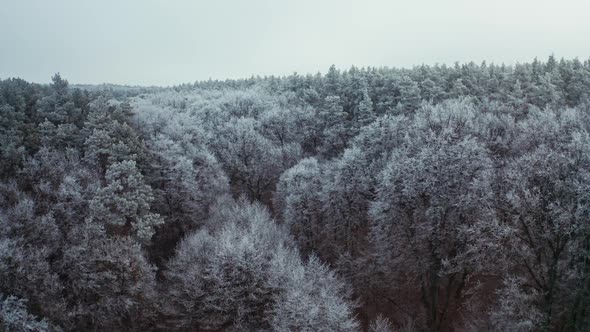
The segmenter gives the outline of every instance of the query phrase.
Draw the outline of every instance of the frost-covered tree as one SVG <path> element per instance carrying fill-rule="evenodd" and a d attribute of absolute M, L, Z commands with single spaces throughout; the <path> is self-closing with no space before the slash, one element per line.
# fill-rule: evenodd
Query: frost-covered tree
<path fill-rule="evenodd" d="M 300 249 L 303 253 L 308 254 L 314 251 L 322 251 L 322 240 L 326 238 L 326 230 L 323 226 L 321 193 L 322 189 L 322 169 L 315 158 L 309 158 L 301 161 L 296 165 L 284 172 L 280 179 L 274 198 L 274 208 L 281 221 L 287 225 L 298 244 Z"/>
<path fill-rule="evenodd" d="M 25 127 L 25 114 L 16 110 L 15 108 L 9 105 L 0 105 L 0 142 L 2 142 L 0 149 L 0 173 L 4 175 L 3 177 L 10 175 L 15 175 L 16 171 L 23 161 L 25 157 L 25 148 L 24 143 L 25 135 L 24 131 Z"/>
<path fill-rule="evenodd" d="M 324 176 L 324 184 L 322 188 L 322 194 L 323 210 L 326 216 L 324 221 L 325 233 L 329 234 L 331 240 L 327 246 L 331 247 L 332 255 L 339 253 L 354 253 L 358 251 L 366 240 L 369 203 L 373 195 L 369 172 L 368 161 L 360 149 L 354 147 L 344 151 L 343 155 L 328 166 L 328 170 Z"/>
<path fill-rule="evenodd" d="M 0 327 L 3 331 L 26 332 L 60 331 L 61 329 L 51 324 L 45 319 L 41 319 L 29 313 L 26 306 L 26 301 L 13 296 L 7 296 L 5 297 L 0 294 Z"/>
<path fill-rule="evenodd" d="M 323 330 L 337 330 L 348 331 L 355 330 L 357 326 L 352 317 L 351 308 L 346 296 L 344 285 L 325 267 L 313 259 L 306 264 L 302 263 L 287 234 L 271 220 L 267 211 L 262 207 L 241 201 L 219 209 L 219 215 L 212 217 L 216 221 L 225 221 L 224 225 L 219 225 L 212 231 L 203 230 L 188 237 L 180 244 L 177 254 L 171 261 L 166 276 L 169 289 L 163 305 L 172 325 L 179 329 L 271 330 L 286 331 L 296 328 L 306 331 Z"/>
<path fill-rule="evenodd" d="M 75 122 L 76 118 L 80 116 L 80 109 L 77 109 L 70 97 L 70 92 L 68 88 L 68 81 L 62 78 L 59 73 L 52 76 L 51 93 L 43 98 L 39 102 L 39 115 L 42 119 L 46 119 L 56 125 L 68 122 Z"/>
<path fill-rule="evenodd" d="M 64 251 L 60 264 L 61 273 L 60 277 L 67 292 L 64 296 L 67 304 L 67 315 L 61 318 L 69 330 L 121 330 L 125 329 L 140 330 L 149 327 L 155 317 L 157 300 L 155 294 L 155 271 L 146 259 L 140 245 L 128 237 L 122 238 L 109 236 L 102 225 L 89 220 L 82 222 L 68 233 L 70 244 Z"/>
<path fill-rule="evenodd" d="M 413 81 L 410 77 L 406 75 L 402 75 L 399 81 L 399 96 L 398 103 L 395 107 L 398 114 L 401 113 L 405 114 L 405 113 L 414 111 L 420 106 L 421 100 L 420 89 L 417 82 Z"/>
<path fill-rule="evenodd" d="M 0 280 L 0 292 L 13 295 L 28 300 L 30 307 L 35 309 L 35 313 L 56 321 L 62 321 L 66 319 L 68 311 L 63 295 L 64 287 L 57 272 L 50 263 L 50 255 L 54 253 L 42 246 L 36 247 L 19 244 L 17 240 L 7 238 L 3 236 L 0 240 Z"/>
<path fill-rule="evenodd" d="M 271 199 L 271 194 L 282 172 L 297 162 L 301 152 L 299 145 L 292 144 L 284 145 L 278 145 L 263 136 L 256 130 L 257 124 L 253 118 L 234 118 L 217 134 L 219 135 L 212 149 L 220 161 L 229 177 L 235 194 L 245 194 L 252 199 L 267 201 Z"/>
<path fill-rule="evenodd" d="M 18 188 L 15 183 L 3 185 L 0 206 L 0 266 L 1 292 L 13 294 L 27 300 L 33 312 L 47 318 L 68 330 L 77 329 L 118 329 L 139 327 L 149 323 L 149 311 L 154 312 L 151 306 L 153 302 L 154 272 L 146 261 L 140 245 L 128 238 L 121 239 L 109 237 L 100 225 L 94 221 L 83 222 L 79 219 L 89 215 L 89 202 L 96 194 L 99 179 L 90 175 L 74 157 L 65 157 L 56 152 L 46 154 L 42 152 L 28 164 L 29 173 L 34 177 L 30 183 L 35 188 L 33 192 L 36 203 Z M 48 181 L 39 183 L 33 181 L 38 176 L 46 177 Z M 66 173 L 62 166 L 73 169 Z"/>
<path fill-rule="evenodd" d="M 135 161 L 123 161 L 112 165 L 107 169 L 105 177 L 106 183 L 105 187 L 101 188 L 90 203 L 91 214 L 94 219 L 104 224 L 111 234 L 118 236 L 132 236 L 139 241 L 147 243 L 155 232 L 154 228 L 163 222 L 161 216 L 150 211 L 150 205 L 154 198 L 151 188 L 144 182 L 143 177 L 137 168 Z"/>
<path fill-rule="evenodd" d="M 418 122 L 417 132 L 426 131 L 422 142 L 411 142 L 408 146 L 395 149 L 382 173 L 377 190 L 377 197 L 371 208 L 371 239 L 380 269 L 384 269 L 385 285 L 395 283 L 401 288 L 398 292 L 410 292 L 409 296 L 418 299 L 422 307 L 415 309 L 415 315 L 425 315 L 424 327 L 434 330 L 449 328 L 449 317 L 460 309 L 466 295 L 472 286 L 471 279 L 480 269 L 480 243 L 494 219 L 494 211 L 489 207 L 491 174 L 491 163 L 486 148 L 470 137 L 462 135 L 464 120 L 451 110 L 426 108 L 422 116 L 425 122 Z M 440 119 L 455 119 L 456 124 L 440 128 Z"/>
<path fill-rule="evenodd" d="M 130 160 L 137 161 L 137 165 L 142 171 L 147 163 L 143 143 L 136 133 L 127 122 L 129 120 L 128 113 L 123 105 L 110 101 L 103 97 L 95 100 L 89 105 L 90 109 L 88 119 L 84 124 L 82 132 L 84 135 L 84 157 L 86 162 L 97 169 L 99 173 L 103 178 L 109 166 L 115 163 Z"/>
<path fill-rule="evenodd" d="M 215 157 L 201 146 L 192 144 L 190 140 L 182 139 L 175 141 L 161 134 L 151 140 L 148 145 L 153 154 L 151 167 L 152 172 L 147 178 L 153 188 L 154 200 L 151 205 L 153 211 L 161 215 L 165 222 L 157 228 L 150 250 L 151 257 L 159 262 L 171 256 L 178 241 L 188 233 L 202 227 L 210 215 L 212 208 L 218 197 L 229 193 L 229 187 L 228 180 L 220 164 Z"/>
<path fill-rule="evenodd" d="M 373 106 L 373 102 L 370 97 L 366 86 L 362 91 L 362 99 L 358 106 L 358 108 L 356 116 L 356 120 L 357 126 L 361 127 L 369 124 L 375 120 L 375 116 Z"/>
<path fill-rule="evenodd" d="M 359 331 L 359 325 L 353 317 L 354 305 L 349 301 L 350 293 L 349 285 L 340 280 L 338 276 L 312 255 L 304 264 L 298 264 L 294 254 L 290 257 L 285 254 L 281 261 L 275 262 L 273 268 L 283 273 L 275 273 L 274 277 L 282 292 L 273 311 L 272 328 L 276 331 L 290 331 L 294 330 L 307 331 Z"/>
<path fill-rule="evenodd" d="M 372 332 L 392 332 L 394 331 L 391 323 L 388 319 L 381 315 L 379 315 L 372 321 L 369 327 L 369 331 Z"/>
<path fill-rule="evenodd" d="M 317 126 L 316 128 L 318 140 L 316 144 L 316 149 L 318 150 L 319 154 L 328 158 L 336 156 L 346 147 L 349 137 L 346 126 L 347 115 L 344 111 L 342 106 L 340 97 L 336 96 L 327 96 L 321 108 L 316 111 Z"/>
<path fill-rule="evenodd" d="M 295 108 L 287 108 L 277 107 L 263 113 L 259 118 L 260 132 L 266 137 L 270 139 L 280 146 L 292 144 L 299 144 L 300 146 L 309 145 L 308 141 L 312 139 L 309 136 L 314 134 L 311 129 L 314 121 L 314 112 L 310 107 L 304 108 L 299 107 Z"/>
<path fill-rule="evenodd" d="M 517 285 L 513 282 L 507 284 L 508 289 L 503 291 L 498 316 L 502 313 L 508 316 L 503 320 L 527 321 L 531 329 L 560 329 L 566 327 L 571 308 L 576 306 L 577 287 L 583 287 L 587 236 L 589 230 L 587 221 L 590 210 L 589 198 L 587 193 L 590 188 L 590 141 L 588 133 L 580 128 L 579 114 L 573 111 L 564 111 L 557 117 L 546 113 L 542 116 L 534 116 L 521 124 L 522 136 L 517 144 L 524 149 L 523 154 L 510 162 L 503 180 L 509 183 L 507 195 L 510 217 L 505 219 L 508 264 L 511 264 L 506 277 L 510 280 L 521 280 Z M 510 308 L 503 307 L 526 295 L 530 298 L 528 302 L 513 304 L 523 306 L 516 309 L 523 313 L 525 317 L 513 317 Z M 539 131 L 539 126 L 544 126 L 543 131 Z"/>

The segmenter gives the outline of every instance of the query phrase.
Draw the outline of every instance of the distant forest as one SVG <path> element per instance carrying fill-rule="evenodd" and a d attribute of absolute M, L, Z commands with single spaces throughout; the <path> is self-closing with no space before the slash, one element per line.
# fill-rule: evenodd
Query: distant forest
<path fill-rule="evenodd" d="M 590 331 L 590 61 L 551 58 L 513 65 L 473 64 L 418 66 L 411 69 L 371 68 L 330 69 L 325 74 L 199 82 L 166 88 L 71 85 L 57 73 L 48 86 L 13 78 L 0 80 L 0 331 Z"/>

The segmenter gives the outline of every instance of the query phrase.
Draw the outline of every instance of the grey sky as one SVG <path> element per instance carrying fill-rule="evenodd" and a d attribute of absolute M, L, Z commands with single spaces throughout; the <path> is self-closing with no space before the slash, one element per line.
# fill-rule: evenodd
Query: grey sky
<path fill-rule="evenodd" d="M 544 59 L 553 52 L 558 57 L 588 59 L 590 55 L 590 1 L 586 0 L 369 0 L 357 1 L 335 0 L 303 0 L 293 1 L 271 0 L 179 0 L 161 1 L 139 0 L 0 0 L 0 79 L 15 76 L 37 82 L 48 82 L 52 73 L 59 72 L 71 82 L 169 85 L 205 79 L 247 77 L 253 75 L 325 72 L 331 63 L 345 69 L 351 65 L 410 67 L 414 65 L 486 60 L 497 63 L 509 63 L 529 61 L 536 56 Z"/>

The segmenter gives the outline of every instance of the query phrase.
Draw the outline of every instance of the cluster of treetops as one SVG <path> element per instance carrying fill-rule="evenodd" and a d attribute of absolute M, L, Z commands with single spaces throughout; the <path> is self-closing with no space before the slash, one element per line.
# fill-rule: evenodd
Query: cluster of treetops
<path fill-rule="evenodd" d="M 513 65 L 473 64 L 421 66 L 410 69 L 357 68 L 341 71 L 332 66 L 326 74 L 199 82 L 172 87 L 71 86 L 57 73 L 49 86 L 12 78 L 0 81 L 0 330 L 15 331 L 590 331 L 590 61 L 551 58 Z"/>

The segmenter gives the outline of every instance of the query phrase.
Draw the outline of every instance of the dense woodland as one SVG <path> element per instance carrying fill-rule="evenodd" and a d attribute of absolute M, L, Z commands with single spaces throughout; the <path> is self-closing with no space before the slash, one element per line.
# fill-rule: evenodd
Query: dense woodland
<path fill-rule="evenodd" d="M 425 65 L 409 69 L 371 68 L 330 69 L 326 74 L 200 82 L 167 88 L 143 88 L 71 86 L 57 73 L 48 86 L 11 78 L 0 81 L 0 330 L 11 331 L 489 331 L 590 331 L 590 61 L 550 58 L 512 66 L 487 64 Z"/>

